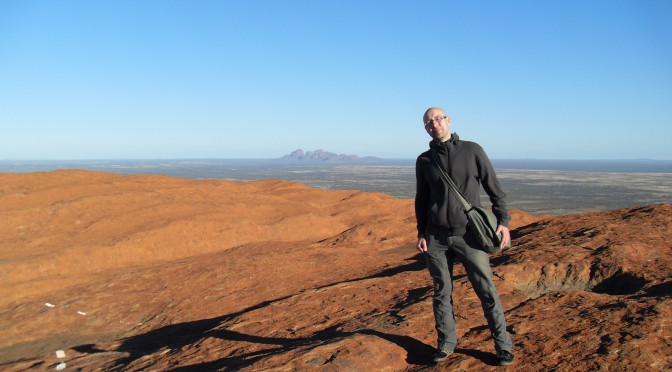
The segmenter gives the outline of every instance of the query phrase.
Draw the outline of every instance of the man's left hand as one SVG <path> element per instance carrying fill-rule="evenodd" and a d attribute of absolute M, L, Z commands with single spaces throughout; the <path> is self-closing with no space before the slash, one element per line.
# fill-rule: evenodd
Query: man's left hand
<path fill-rule="evenodd" d="M 511 240 L 509 228 L 502 225 L 499 225 L 496 232 L 498 234 L 502 233 L 502 240 L 500 246 L 501 249 L 503 249 L 510 245 Z"/>

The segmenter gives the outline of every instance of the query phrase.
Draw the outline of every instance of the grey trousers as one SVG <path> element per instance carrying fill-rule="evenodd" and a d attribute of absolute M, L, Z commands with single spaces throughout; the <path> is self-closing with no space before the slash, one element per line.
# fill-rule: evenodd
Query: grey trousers
<path fill-rule="evenodd" d="M 463 236 L 448 236 L 430 228 L 426 235 L 428 249 L 425 254 L 429 271 L 434 284 L 433 308 L 438 339 L 437 344 L 438 348 L 448 351 L 453 351 L 457 345 L 456 328 L 453 306 L 452 292 L 453 288 L 452 279 L 453 265 L 456 257 L 461 261 L 465 268 L 468 277 L 480 301 L 492 335 L 494 340 L 496 351 L 506 350 L 511 352 L 512 342 L 506 330 L 506 323 L 503 309 L 493 281 L 493 277 L 488 254 L 476 248 L 476 243 L 472 235 L 468 232 Z"/>

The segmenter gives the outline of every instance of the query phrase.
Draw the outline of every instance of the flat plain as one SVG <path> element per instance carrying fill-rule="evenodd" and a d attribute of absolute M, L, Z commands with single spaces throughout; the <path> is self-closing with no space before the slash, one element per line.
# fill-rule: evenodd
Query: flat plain
<path fill-rule="evenodd" d="M 499 178 L 507 194 L 509 207 L 530 213 L 560 215 L 589 211 L 604 211 L 627 207 L 666 203 L 672 203 L 672 161 L 505 161 L 493 160 Z M 169 160 L 33 161 L 0 161 L 0 173 L 17 173 L 38 172 L 67 169 L 78 169 L 102 171 L 124 174 L 160 174 L 195 179 L 214 179 L 240 181 L 271 180 L 283 180 L 300 182 L 315 188 L 327 190 L 354 190 L 385 193 L 400 199 L 413 198 L 415 194 L 414 160 L 384 160 L 372 163 L 287 162 L 274 159 L 244 160 L 225 160 L 219 159 L 185 160 Z M 487 197 L 483 194 L 482 203 L 488 205 Z"/>

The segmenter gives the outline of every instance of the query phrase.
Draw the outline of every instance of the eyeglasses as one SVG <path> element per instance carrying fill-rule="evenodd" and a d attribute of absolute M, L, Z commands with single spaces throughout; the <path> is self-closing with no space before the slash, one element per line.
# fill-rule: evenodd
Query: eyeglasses
<path fill-rule="evenodd" d="M 438 116 L 436 117 L 428 120 L 424 122 L 424 126 L 427 127 L 431 125 L 436 122 L 436 123 L 440 123 L 441 121 L 442 120 L 447 118 L 447 116 Z"/>

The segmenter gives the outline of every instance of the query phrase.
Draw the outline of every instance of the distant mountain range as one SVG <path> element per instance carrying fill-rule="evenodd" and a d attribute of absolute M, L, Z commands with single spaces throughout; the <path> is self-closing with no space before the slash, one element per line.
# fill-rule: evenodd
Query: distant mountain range
<path fill-rule="evenodd" d="M 337 154 L 335 153 L 322 150 L 309 151 L 305 152 L 301 149 L 298 149 L 289 154 L 282 156 L 279 160 L 302 161 L 310 161 L 317 162 L 315 161 L 334 162 L 372 162 L 380 160 L 380 158 L 368 156 L 366 157 L 360 157 L 356 155 Z"/>

